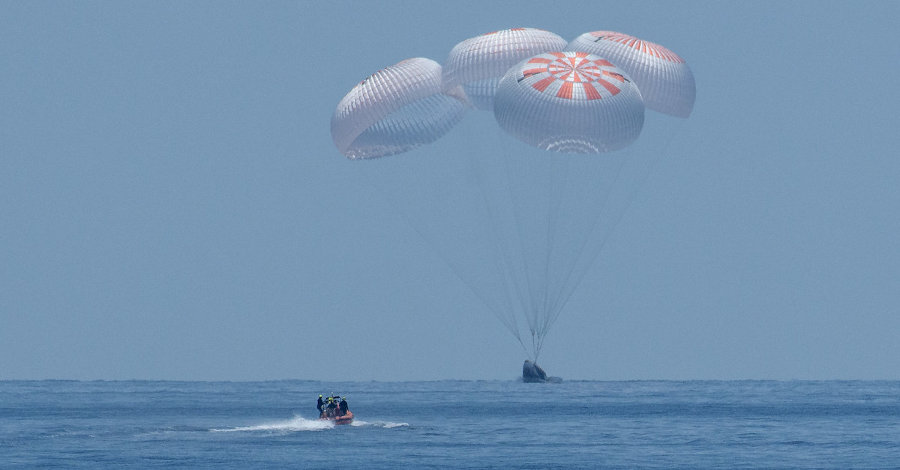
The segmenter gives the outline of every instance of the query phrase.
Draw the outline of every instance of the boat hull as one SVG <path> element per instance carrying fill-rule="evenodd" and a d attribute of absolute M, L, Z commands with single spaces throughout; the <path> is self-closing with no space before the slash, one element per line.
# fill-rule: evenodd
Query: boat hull
<path fill-rule="evenodd" d="M 323 415 L 319 418 L 320 420 L 331 421 L 336 425 L 343 425 L 352 423 L 353 419 L 353 413 L 349 410 L 345 415 L 341 416 L 333 417 L 327 417 Z"/>

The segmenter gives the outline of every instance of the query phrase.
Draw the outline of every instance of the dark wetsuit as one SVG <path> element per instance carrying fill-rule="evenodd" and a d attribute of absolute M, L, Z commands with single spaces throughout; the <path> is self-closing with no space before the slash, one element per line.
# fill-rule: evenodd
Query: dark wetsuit
<path fill-rule="evenodd" d="M 346 401 L 342 400 L 339 405 L 340 411 L 340 415 L 342 416 L 346 414 L 348 410 L 348 405 Z"/>
<path fill-rule="evenodd" d="M 321 396 L 318 398 L 317 405 L 317 409 L 320 413 L 320 415 L 323 411 L 324 402 Z"/>

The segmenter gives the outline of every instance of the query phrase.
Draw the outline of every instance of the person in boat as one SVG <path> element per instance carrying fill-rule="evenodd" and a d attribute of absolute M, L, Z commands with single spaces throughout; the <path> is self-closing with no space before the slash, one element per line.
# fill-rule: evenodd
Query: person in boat
<path fill-rule="evenodd" d="M 341 397 L 341 399 L 339 405 L 339 410 L 340 416 L 342 416 L 346 415 L 349 409 L 348 408 L 348 404 L 345 398 L 346 397 Z"/>
<path fill-rule="evenodd" d="M 335 412 L 336 409 L 338 405 L 335 401 L 333 396 L 329 397 L 327 401 L 328 401 L 326 408 L 326 416 L 329 417 L 334 417 L 336 413 Z"/>
<path fill-rule="evenodd" d="M 324 407 L 324 403 L 323 396 L 321 393 L 318 397 L 317 404 L 317 410 L 318 410 L 320 414 L 320 416 L 323 411 Z"/>

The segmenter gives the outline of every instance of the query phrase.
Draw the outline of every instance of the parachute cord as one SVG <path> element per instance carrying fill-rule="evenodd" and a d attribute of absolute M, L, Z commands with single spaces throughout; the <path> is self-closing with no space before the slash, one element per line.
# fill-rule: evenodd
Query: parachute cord
<path fill-rule="evenodd" d="M 532 318 L 537 318 L 536 308 L 537 302 L 535 298 L 535 287 L 531 275 L 528 258 L 526 255 L 524 240 L 524 236 L 526 232 L 519 209 L 511 182 L 512 166 L 513 157 L 508 149 L 504 148 L 502 152 L 504 168 L 506 194 L 509 196 L 509 202 L 516 231 L 516 237 L 519 247 L 518 253 L 521 260 L 522 271 L 524 274 L 524 287 L 527 291 L 527 295 L 519 290 L 520 301 L 526 321 L 530 325 L 533 323 Z M 530 301 L 526 304 L 526 300 Z"/>
<path fill-rule="evenodd" d="M 535 348 L 536 350 L 534 363 L 537 364 L 537 358 L 542 350 L 544 342 L 545 338 L 546 340 L 546 335 L 541 335 L 537 340 L 537 345 Z"/>
<path fill-rule="evenodd" d="M 550 155 L 551 161 L 549 171 L 550 183 L 548 197 L 548 211 L 543 283 L 543 292 L 541 305 L 540 316 L 545 317 L 548 311 L 550 300 L 551 271 L 550 267 L 552 258 L 556 245 L 555 239 L 564 193 L 568 185 L 568 164 L 569 160 L 566 155 Z M 538 329 L 538 336 L 542 338 L 545 332 L 543 326 Z M 563 169 L 558 169 L 561 164 Z"/>
<path fill-rule="evenodd" d="M 646 171 L 642 173 L 640 179 L 628 194 L 624 207 L 616 215 L 613 224 L 607 228 L 606 232 L 602 237 L 600 244 L 588 256 L 588 262 L 585 266 L 584 273 L 576 277 L 574 284 L 561 298 L 561 300 L 552 315 L 552 319 L 551 324 L 554 323 L 574 293 L 583 281 L 587 270 L 599 256 L 615 229 L 624 217 L 628 209 L 636 198 L 638 192 L 655 170 L 660 162 L 666 157 L 675 138 L 679 135 L 681 130 L 684 125 L 685 120 L 683 120 L 676 126 L 676 130 L 668 135 L 661 150 L 657 152 L 650 152 L 651 156 Z"/>
<path fill-rule="evenodd" d="M 512 284 L 513 289 L 517 289 L 517 283 L 511 276 L 515 269 L 510 264 L 507 246 L 504 244 L 502 235 L 498 233 L 499 229 L 498 224 L 500 224 L 495 208 L 486 193 L 486 187 L 485 176 L 478 168 L 474 157 L 469 159 L 469 163 L 475 170 L 475 174 L 478 181 L 477 185 L 479 193 L 483 203 L 487 209 L 490 222 L 488 223 L 491 234 L 494 247 L 495 255 L 494 263 L 498 273 L 503 280 L 505 286 L 504 293 L 507 302 L 509 319 L 518 336 L 519 328 L 512 299 L 510 297 L 510 284 Z M 471 152 L 470 156 L 474 154 L 476 152 Z M 484 169 L 484 173 L 488 171 Z"/>
<path fill-rule="evenodd" d="M 550 330 L 560 312 L 559 307 L 560 299 L 567 294 L 567 287 L 571 284 L 574 273 L 582 273 L 574 277 L 576 285 L 580 284 L 577 278 L 584 275 L 578 267 L 583 265 L 579 263 L 601 221 L 604 217 L 609 200 L 614 190 L 619 184 L 626 162 L 630 160 L 632 149 L 630 148 L 623 152 L 615 166 L 614 178 L 600 191 L 597 205 L 598 209 L 592 218 L 588 232 L 581 240 L 573 262 L 568 263 L 569 267 L 554 297 L 553 305 L 549 307 L 542 326 L 545 332 Z M 598 165 L 598 173 L 602 172 L 603 165 Z M 593 261 L 589 261 L 586 266 L 590 266 Z M 568 289 L 573 293 L 575 289 Z"/>
<path fill-rule="evenodd" d="M 522 246 L 522 231 L 521 224 L 516 216 L 515 203 L 511 182 L 509 157 L 505 151 L 501 151 L 498 157 L 502 171 L 497 171 L 495 177 L 502 177 L 503 190 L 494 196 L 496 200 L 492 200 L 487 194 L 488 183 L 485 179 L 490 171 L 478 172 L 479 180 L 479 190 L 484 206 L 488 209 L 495 248 L 501 250 L 505 267 L 506 294 L 508 299 L 510 292 L 510 288 L 515 292 L 519 305 L 523 311 L 528 311 L 526 301 L 527 297 L 523 290 L 530 282 L 527 276 L 523 280 L 516 274 L 524 270 L 518 268 L 516 253 L 522 253 L 521 262 L 524 267 L 527 263 Z M 512 224 L 516 231 L 515 237 L 504 237 L 503 230 L 508 219 L 502 217 L 503 196 L 507 196 L 507 204 L 512 210 L 505 213 L 512 212 Z M 516 327 L 516 334 L 524 351 L 529 355 L 528 351 L 519 334 L 518 316 L 515 311 L 512 300 L 507 300 L 511 310 L 510 315 Z M 517 242 L 519 246 L 518 252 L 513 247 Z M 495 157 L 494 162 L 499 162 Z M 491 161 L 486 159 L 481 161 Z"/>
<path fill-rule="evenodd" d="M 521 219 L 511 181 L 512 157 L 505 148 L 501 153 L 503 171 L 505 194 L 508 198 L 508 206 L 512 215 L 512 220 L 515 231 L 515 241 L 518 245 L 518 250 L 512 250 L 511 259 L 516 259 L 516 253 L 521 264 L 521 271 L 518 266 L 511 266 L 510 275 L 514 280 L 521 308 L 527 322 L 530 326 L 529 312 L 535 308 L 533 298 L 528 301 L 533 291 L 532 284 L 528 269 L 528 264 L 523 241 L 525 230 Z M 522 276 L 517 276 L 516 272 L 522 272 Z M 511 265 L 516 264 L 510 261 Z"/>
<path fill-rule="evenodd" d="M 503 314 L 503 309 L 491 302 L 489 297 L 479 290 L 472 281 L 463 276 L 459 268 L 431 237 L 422 230 L 420 223 L 415 223 L 413 216 L 400 208 L 400 205 L 394 201 L 391 196 L 387 193 L 385 188 L 375 184 L 372 178 L 363 178 L 369 185 L 377 190 L 407 225 L 415 231 L 432 249 L 457 278 L 490 310 L 513 335 L 522 346 L 525 347 L 514 318 L 513 316 L 511 324 L 507 316 Z"/>
<path fill-rule="evenodd" d="M 531 351 L 527 350 L 529 349 L 525 347 L 525 343 L 521 341 L 519 341 L 519 345 L 523 346 L 522 347 L 522 352 L 524 352 L 526 357 L 530 359 L 531 359 Z"/>
<path fill-rule="evenodd" d="M 556 183 L 556 170 L 559 160 L 556 155 L 550 155 L 549 160 L 550 160 L 549 167 L 546 174 L 548 180 L 546 185 L 547 191 L 546 233 L 545 238 L 543 270 L 543 277 L 541 280 L 541 291 L 540 310 L 536 311 L 536 316 L 535 320 L 540 317 L 540 313 L 545 313 L 547 300 L 547 286 L 549 282 L 549 276 L 550 254 L 552 247 L 551 243 L 552 237 L 554 196 L 556 191 L 555 181 Z M 536 328 L 535 323 L 530 326 Z"/>
<path fill-rule="evenodd" d="M 603 199 L 602 209 L 593 222 L 587 237 L 583 241 L 578 251 L 578 260 L 587 250 L 586 263 L 574 263 L 567 274 L 555 303 L 546 318 L 547 328 L 551 328 L 558 318 L 569 299 L 575 292 L 607 241 L 612 230 L 620 221 L 629 204 L 616 214 L 612 214 L 613 223 L 605 228 L 605 233 L 601 233 L 598 249 L 589 249 L 595 232 L 600 225 L 600 220 L 608 220 L 611 215 L 605 214 L 608 201 L 613 191 L 617 186 L 625 165 L 625 159 L 623 159 L 617 170 L 615 179 L 608 189 Z"/>
<path fill-rule="evenodd" d="M 565 168 L 563 170 L 563 174 L 565 178 L 558 200 L 557 214 L 555 224 L 554 233 L 559 233 L 560 229 L 559 213 L 562 211 L 564 197 L 569 194 L 568 189 L 571 185 L 571 166 L 572 159 L 567 159 Z M 552 296 L 548 292 L 548 302 L 552 303 L 545 306 L 544 314 L 545 324 L 542 326 L 543 332 L 540 339 L 542 348 L 546 333 L 549 332 L 550 325 L 545 323 L 547 316 L 552 310 L 552 304 L 555 304 L 556 295 L 561 291 L 564 285 L 559 284 L 558 279 L 552 290 Z M 571 266 L 577 263 L 578 258 L 577 256 L 571 260 Z M 555 241 L 555 236 L 553 245 L 556 249 L 562 246 Z M 573 198 L 577 200 L 578 195 L 574 191 L 572 194 Z M 569 263 L 557 264 L 557 266 L 564 266 Z M 599 207 L 603 207 L 604 203 L 601 203 Z M 548 290 L 550 287 L 550 283 L 548 283 Z"/>

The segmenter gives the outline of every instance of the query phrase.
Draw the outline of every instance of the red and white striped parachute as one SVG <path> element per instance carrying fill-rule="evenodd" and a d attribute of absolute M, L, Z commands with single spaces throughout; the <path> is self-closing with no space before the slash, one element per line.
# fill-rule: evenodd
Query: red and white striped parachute
<path fill-rule="evenodd" d="M 608 31 L 594 31 L 581 35 L 568 44 L 567 50 L 587 52 L 603 57 L 626 71 L 634 80 L 640 90 L 646 107 L 662 113 L 678 117 L 687 118 L 691 113 L 695 99 L 695 84 L 693 75 L 688 65 L 680 56 L 660 45 L 625 34 Z"/>
<path fill-rule="evenodd" d="M 495 117 L 501 128 L 524 142 L 546 150 L 575 153 L 598 153 L 621 149 L 632 143 L 640 133 L 644 118 L 644 108 L 638 88 L 622 70 L 603 58 L 582 52 L 552 52 L 526 59 L 510 69 L 499 83 L 494 105 Z"/>

